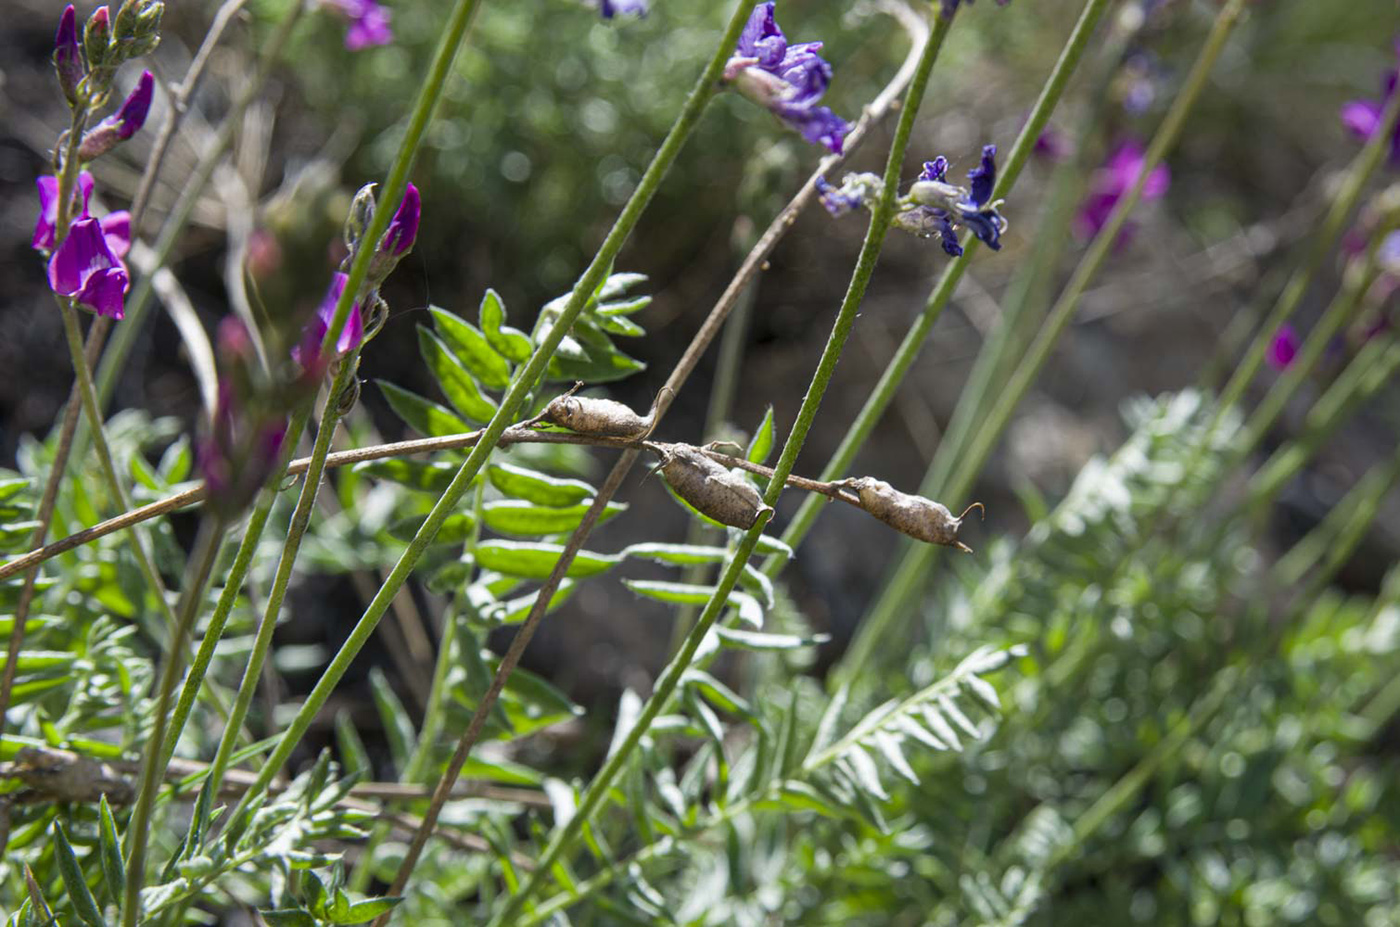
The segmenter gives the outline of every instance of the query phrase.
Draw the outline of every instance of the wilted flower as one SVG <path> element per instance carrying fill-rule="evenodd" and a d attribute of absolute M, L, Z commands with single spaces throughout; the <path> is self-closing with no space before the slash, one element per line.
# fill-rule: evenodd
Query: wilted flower
<path fill-rule="evenodd" d="M 1082 205 L 1075 221 L 1076 232 L 1084 239 L 1092 238 L 1104 227 L 1117 204 L 1132 188 L 1141 174 L 1145 163 L 1145 151 L 1136 141 L 1127 141 L 1119 145 L 1093 177 L 1088 195 Z M 1141 201 L 1151 201 L 1161 198 L 1170 186 L 1170 172 L 1165 164 L 1158 163 L 1148 175 L 1140 197 Z M 1126 243 L 1133 226 L 1125 224 L 1117 242 L 1120 247 Z"/>
<path fill-rule="evenodd" d="M 872 208 L 883 187 L 883 182 L 878 176 L 870 173 L 847 174 L 839 188 L 834 186 L 823 178 L 817 178 L 815 185 L 821 203 L 832 216 L 838 217 L 863 205 L 867 208 Z"/>
<path fill-rule="evenodd" d="M 991 199 L 995 184 L 996 169 L 995 164 L 996 146 L 988 145 L 983 148 L 979 165 L 968 173 L 970 189 L 947 183 L 946 176 L 948 161 L 941 156 L 925 164 L 918 181 L 911 187 L 908 198 L 912 206 L 901 211 L 895 222 L 902 228 L 922 237 L 939 236 L 946 253 L 956 256 L 963 252 L 954 229 L 962 226 L 993 250 L 1000 250 L 1000 236 L 1008 224 L 998 211 L 999 202 Z"/>
<path fill-rule="evenodd" d="M 129 285 L 128 274 L 119 257 L 110 246 L 101 224 L 97 219 L 86 217 L 73 222 L 67 235 L 49 260 L 48 273 L 51 288 L 60 295 L 70 297 L 100 315 L 120 320 L 124 314 L 124 295 Z"/>
<path fill-rule="evenodd" d="M 1297 356 L 1300 346 L 1300 339 L 1294 328 L 1288 324 L 1283 324 L 1277 331 L 1270 342 L 1266 357 L 1269 364 L 1277 370 L 1282 370 L 1290 366 Z"/>
<path fill-rule="evenodd" d="M 345 48 L 353 51 L 372 46 L 384 45 L 392 42 L 393 36 L 389 23 L 389 13 L 375 0 L 322 0 L 322 4 L 336 10 L 349 21 L 345 38 Z"/>
<path fill-rule="evenodd" d="M 58 80 L 66 99 L 73 105 L 77 100 L 77 88 L 84 75 L 84 68 L 77 37 L 75 8 L 70 4 L 63 11 L 56 34 L 53 61 Z"/>
<path fill-rule="evenodd" d="M 150 71 L 143 71 L 135 88 L 116 113 L 108 117 L 84 135 L 78 151 L 79 160 L 89 161 L 106 153 L 119 143 L 128 139 L 141 129 L 146 121 L 153 98 L 154 81 Z"/>
<path fill-rule="evenodd" d="M 831 81 L 831 66 L 815 53 L 823 47 L 821 42 L 789 45 L 774 18 L 775 3 L 769 2 L 756 6 L 740 37 L 735 54 L 726 65 L 725 76 L 743 95 L 768 109 L 810 142 L 822 145 L 834 153 L 840 153 L 849 125 L 829 109 L 817 104 Z"/>
<path fill-rule="evenodd" d="M 1396 91 L 1397 81 L 1400 71 L 1393 69 L 1386 73 L 1383 82 L 1382 98 L 1378 100 L 1353 100 L 1343 105 L 1340 111 L 1341 121 L 1351 132 L 1363 140 L 1369 140 L 1378 132 L 1382 130 L 1381 120 L 1384 109 Z M 1393 166 L 1400 166 L 1400 124 L 1392 132 L 1390 161 Z M 1396 42 L 1396 51 L 1400 56 L 1400 42 Z"/>
<path fill-rule="evenodd" d="M 617 15 L 629 15 L 644 16 L 648 11 L 648 0 L 598 0 L 597 6 L 603 19 L 610 19 Z"/>
<path fill-rule="evenodd" d="M 348 278 L 345 273 L 335 272 L 329 289 L 316 314 L 305 326 L 301 343 L 292 347 L 293 358 L 305 369 L 319 374 L 321 358 L 321 346 L 334 318 L 336 306 L 344 291 Z M 358 347 L 363 339 L 364 329 L 360 306 L 357 302 L 352 307 L 337 341 L 335 355 L 344 355 Z"/>

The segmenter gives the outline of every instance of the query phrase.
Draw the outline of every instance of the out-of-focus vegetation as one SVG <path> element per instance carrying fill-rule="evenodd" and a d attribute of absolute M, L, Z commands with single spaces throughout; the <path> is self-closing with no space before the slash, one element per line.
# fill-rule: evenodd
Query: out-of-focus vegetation
<path fill-rule="evenodd" d="M 832 503 L 795 551 L 765 540 L 783 571 L 745 573 L 727 616 L 566 855 L 516 924 L 1391 924 L 1400 918 L 1400 608 L 1393 269 L 1389 266 L 1276 420 L 1257 413 L 1288 373 L 1269 369 L 1227 410 L 1217 395 L 1306 254 L 1360 147 L 1336 117 L 1344 100 L 1378 97 L 1397 21 L 1387 3 L 1252 3 L 1170 157 L 1170 191 L 1141 209 L 971 493 L 990 509 L 965 535 L 976 555 L 943 551 L 911 582 L 890 569 L 915 549 L 859 511 Z M 246 830 L 224 833 L 220 805 L 234 804 L 469 452 L 380 460 L 332 472 L 318 502 L 227 795 L 201 793 L 274 576 L 296 493 L 280 497 L 176 755 L 181 763 L 156 815 L 144 908 L 174 924 L 260 914 L 270 923 L 363 923 L 388 903 L 348 911 L 350 894 L 383 893 L 499 658 L 616 452 L 526 443 L 494 454 L 294 756 L 295 780 L 266 794 Z M 722 5 L 655 0 L 646 18 L 608 21 L 571 0 L 487 1 L 475 23 L 412 175 L 425 201 L 417 248 L 383 290 L 394 314 L 364 355 L 361 403 L 344 421 L 344 447 L 485 426 L 637 182 L 729 14 Z M 497 919 L 624 739 L 674 646 L 740 536 L 696 521 L 653 480 L 629 482 L 554 599 L 539 640 L 510 679 L 394 917 L 413 925 Z M 8 838 L 0 899 L 14 923 L 104 921 L 121 892 L 119 841 L 150 727 L 156 669 L 169 634 L 120 533 L 56 557 L 43 570 L 0 751 Z M 1076 151 L 1032 163 L 1001 209 L 1012 220 L 1002 252 L 981 254 L 854 469 L 914 491 L 941 443 L 977 351 L 1005 325 L 1017 334 L 986 399 L 997 399 L 1040 320 L 1085 252 L 1071 219 L 1108 151 L 1158 130 L 1220 5 L 1216 0 L 1115 1 L 1051 123 Z M 757 233 L 797 190 L 819 155 L 757 106 L 725 93 L 710 108 L 625 250 L 612 276 L 559 349 L 534 408 L 577 376 L 644 410 Z M 333 243 L 353 189 L 386 173 L 445 16 L 442 4 L 410 0 L 393 5 L 393 45 L 348 53 L 339 19 L 315 12 L 294 33 L 272 105 L 248 122 L 238 168 L 255 183 L 251 224 L 273 240 L 258 298 L 314 302 L 340 255 Z M 848 280 L 864 223 L 808 210 L 747 297 L 736 372 L 716 387 L 707 359 L 657 436 L 696 442 L 736 436 L 750 461 L 774 463 Z M 987 141 L 1009 149 L 1082 3 L 986 0 L 960 11 L 915 127 L 905 183 L 927 157 L 948 154 L 959 182 Z M 105 429 L 137 505 L 189 487 L 197 477 L 189 420 L 195 387 L 164 318 L 118 386 L 126 405 Z M 891 238 L 798 473 L 816 477 L 949 259 L 933 242 Z M 879 5 L 783 0 L 779 10 L 790 40 L 822 40 L 836 76 L 825 102 L 852 120 L 898 68 L 910 41 Z M 228 314 L 219 274 L 232 200 L 210 196 L 175 261 L 206 323 Z M 1396 170 L 1387 165 L 1370 182 L 1348 239 L 1321 262 L 1294 321 L 1305 336 L 1348 284 Z M 34 508 L 54 455 L 42 435 L 24 437 L 0 493 L 0 545 L 8 559 L 28 549 Z M 37 760 L 58 749 L 108 763 L 125 790 L 91 802 L 45 785 Z M 89 459 L 63 484 L 54 538 L 111 516 L 117 505 Z M 50 310 L 21 209 L 2 228 L 19 294 L 6 317 Z M 284 0 L 253 0 L 218 68 L 238 75 L 289 9 Z M 180 514 L 150 523 L 157 563 L 171 580 L 184 574 L 194 520 Z M 163 60 L 184 66 L 210 11 L 171 11 Z M 853 675 L 842 654 L 871 608 L 901 603 Z M 892 136 L 886 123 L 848 166 L 878 171 Z M 1269 492 L 1260 491 L 1259 467 L 1301 457 L 1307 465 Z M 1318 401 L 1365 364 L 1375 364 L 1354 402 Z M 201 117 L 216 121 L 231 92 L 217 83 L 195 99 Z M 800 493 L 787 492 L 770 536 L 789 525 Z M 0 584 L 0 615 L 13 613 L 20 585 Z M 98 179 L 121 192 L 120 169 Z"/>

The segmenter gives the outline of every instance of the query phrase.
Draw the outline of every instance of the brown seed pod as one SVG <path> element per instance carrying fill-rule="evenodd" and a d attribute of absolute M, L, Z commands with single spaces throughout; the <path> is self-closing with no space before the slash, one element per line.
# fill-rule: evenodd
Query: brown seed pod
<path fill-rule="evenodd" d="M 958 540 L 958 533 L 965 517 L 973 508 L 986 512 L 980 502 L 969 505 L 960 516 L 954 517 L 944 505 L 926 498 L 900 492 L 887 483 L 870 477 L 845 480 L 840 486 L 856 492 L 861 508 L 897 530 L 924 542 L 954 547 L 971 554 L 971 549 Z"/>
<path fill-rule="evenodd" d="M 662 459 L 657 468 L 674 491 L 701 513 L 723 524 L 747 530 L 753 527 L 763 513 L 773 511 L 763 501 L 757 489 L 745 479 L 733 473 L 692 446 L 680 444 L 648 444 Z"/>
<path fill-rule="evenodd" d="M 560 426 L 583 435 L 642 439 L 649 435 L 654 425 L 655 403 L 651 413 L 644 417 L 638 415 L 629 407 L 613 400 L 578 396 L 573 394 L 583 384 L 579 383 L 568 392 L 551 401 L 535 421 Z"/>

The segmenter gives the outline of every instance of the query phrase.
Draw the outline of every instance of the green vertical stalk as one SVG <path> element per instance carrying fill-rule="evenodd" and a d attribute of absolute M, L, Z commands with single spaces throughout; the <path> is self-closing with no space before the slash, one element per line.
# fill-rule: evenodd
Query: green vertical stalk
<path fill-rule="evenodd" d="M 880 199 L 871 212 L 870 223 L 849 285 L 828 340 L 763 498 L 770 508 L 777 502 L 814 420 L 853 325 L 894 214 L 896 188 L 912 128 L 938 54 L 951 25 L 951 17 L 938 16 L 908 89 L 888 156 Z M 670 700 L 705 637 L 726 608 L 728 600 L 769 519 L 763 516 L 745 535 L 721 575 L 714 592 L 674 658 L 663 673 L 631 729 L 588 786 L 568 823 L 556 828 L 529 879 L 489 923 L 491 927 L 514 923 L 526 906 L 552 876 L 554 869 L 601 807 L 613 785 L 651 725 Z"/>
<path fill-rule="evenodd" d="M 979 246 L 975 239 L 969 239 L 962 257 L 951 261 L 930 293 L 920 317 L 915 321 L 818 479 L 830 481 L 845 475 L 858 450 L 867 442 L 874 427 L 890 403 L 964 274 Z M 1036 140 L 1047 124 L 1068 82 L 1078 65 L 1101 17 L 1110 4 L 1108 0 L 1088 0 L 1000 172 L 993 195 L 994 199 L 1006 197 L 1032 152 Z M 823 502 L 813 495 L 803 501 L 781 538 L 792 547 L 801 542 L 823 508 Z M 763 568 L 772 576 L 782 564 L 778 558 L 770 558 Z"/>
<path fill-rule="evenodd" d="M 192 555 L 188 582 L 183 592 L 177 621 L 172 633 L 172 641 L 159 682 L 153 717 L 154 727 L 150 740 L 151 748 L 146 751 L 135 807 L 127 829 L 126 881 L 122 906 L 122 924 L 126 927 L 134 927 L 140 917 L 140 892 L 143 885 L 146 852 L 155 797 L 166 768 L 158 746 L 163 743 L 171 700 L 182 668 L 182 656 L 188 634 L 195 621 L 224 531 L 224 524 L 218 517 L 205 516 Z"/>
<path fill-rule="evenodd" d="M 1077 309 L 1080 299 L 1109 254 L 1123 226 L 1140 197 L 1148 176 L 1175 142 L 1193 106 L 1205 88 L 1212 70 L 1242 14 L 1246 0 L 1229 0 L 1221 10 L 1183 86 L 1145 152 L 1143 166 L 1131 190 L 1117 203 L 1107 223 L 1094 239 L 1049 314 L 1041 330 L 970 443 L 946 489 L 944 501 L 954 501 L 964 496 Z M 831 685 L 840 685 L 857 677 L 883 642 L 892 639 L 899 621 L 904 618 L 938 549 L 927 545 L 907 546 L 898 566 L 856 632 L 856 636 L 836 672 L 831 675 Z"/>
<path fill-rule="evenodd" d="M 205 788 L 217 795 L 242 726 L 256 694 L 263 667 L 271 647 L 277 622 L 304 534 L 308 528 L 324 470 L 325 460 L 339 420 L 338 405 L 357 365 L 359 353 L 355 350 L 339 361 L 339 369 L 327 394 L 308 469 L 289 526 L 274 578 L 243 674 L 229 721 L 224 730 L 208 775 Z"/>
<path fill-rule="evenodd" d="M 709 100 L 716 91 L 729 51 L 736 43 L 748 9 L 747 2 L 736 9 L 722 53 L 713 58 L 690 93 L 681 112 L 596 255 L 571 294 L 556 323 L 512 381 L 497 410 L 475 446 L 422 525 L 280 739 L 272 754 L 229 818 L 231 828 L 241 827 L 253 803 L 260 799 L 354 659 L 448 516 L 454 511 L 506 428 L 513 422 L 560 343 L 587 304 L 693 130 Z M 353 275 L 347 291 L 355 285 Z"/>

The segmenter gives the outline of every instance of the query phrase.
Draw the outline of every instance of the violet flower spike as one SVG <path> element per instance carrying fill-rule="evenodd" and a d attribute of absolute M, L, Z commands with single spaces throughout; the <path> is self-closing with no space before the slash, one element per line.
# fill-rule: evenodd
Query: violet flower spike
<path fill-rule="evenodd" d="M 740 35 L 735 54 L 725 67 L 725 78 L 743 95 L 767 109 L 810 142 L 821 145 L 834 153 L 841 153 L 849 125 L 828 108 L 816 104 L 830 84 L 831 66 L 816 53 L 823 47 L 820 42 L 790 45 L 774 18 L 774 2 L 757 5 Z"/>
<path fill-rule="evenodd" d="M 1381 119 L 1385 107 L 1395 93 L 1400 69 L 1392 69 L 1386 73 L 1382 83 L 1383 91 L 1380 100 L 1361 99 L 1348 102 L 1341 107 L 1339 115 L 1344 126 L 1362 141 L 1368 141 L 1378 132 L 1382 130 Z M 1400 167 L 1400 123 L 1393 130 L 1391 141 L 1390 162 L 1393 167 Z M 1396 52 L 1400 57 L 1400 41 L 1396 42 Z"/>
<path fill-rule="evenodd" d="M 153 100 L 154 80 L 150 71 L 143 71 L 135 88 L 116 113 L 108 117 L 84 135 L 78 151 L 79 158 L 83 161 L 89 161 L 106 153 L 121 142 L 130 138 L 144 126 Z"/>
<path fill-rule="evenodd" d="M 313 318 L 304 326 L 302 343 L 293 347 L 292 352 L 293 359 L 304 368 L 309 369 L 319 366 L 321 346 L 334 318 L 336 306 L 344 291 L 349 276 L 340 272 L 336 272 L 326 295 Z M 343 356 L 359 346 L 363 338 L 364 330 L 360 306 L 357 302 L 352 307 L 337 341 L 335 355 Z"/>
<path fill-rule="evenodd" d="M 124 296 L 129 286 L 129 278 L 125 267 L 113 252 L 98 220 L 88 217 L 74 222 L 67 236 L 49 260 L 48 273 L 51 288 L 59 295 L 69 297 L 100 315 L 119 320 L 124 316 Z"/>
<path fill-rule="evenodd" d="M 369 47 L 389 44 L 394 37 L 389 24 L 390 15 L 377 0 L 322 0 L 322 5 L 335 9 L 349 21 L 345 38 L 345 49 L 356 51 Z"/>
<path fill-rule="evenodd" d="M 74 7 L 70 4 L 63 10 L 55 38 L 55 47 L 52 59 L 60 86 L 70 105 L 76 104 L 78 99 L 77 89 L 84 76 L 84 67 L 76 30 L 76 15 Z"/>
<path fill-rule="evenodd" d="M 1269 364 L 1277 370 L 1283 370 L 1289 367 L 1296 358 L 1300 348 L 1300 340 L 1298 334 L 1292 326 L 1286 323 L 1278 329 L 1270 343 L 1266 357 Z"/>
<path fill-rule="evenodd" d="M 52 251 L 55 245 L 59 203 L 58 178 L 54 176 L 42 176 L 37 179 L 40 203 L 40 209 L 32 239 L 32 247 L 38 250 Z M 93 174 L 83 170 L 77 177 L 77 192 L 81 194 L 82 208 L 71 213 L 74 219 L 87 217 L 89 201 L 94 187 Z"/>
<path fill-rule="evenodd" d="M 983 147 L 979 165 L 969 172 L 970 189 L 947 182 L 948 160 L 941 156 L 927 162 L 906 198 L 901 201 L 902 209 L 894 221 L 900 228 L 924 238 L 937 236 L 948 255 L 959 256 L 964 252 L 956 233 L 959 227 L 966 229 L 993 250 L 1000 250 L 1000 236 L 1008 225 L 998 211 L 999 201 L 992 201 L 996 174 L 995 158 L 996 146 L 988 145 Z"/>

